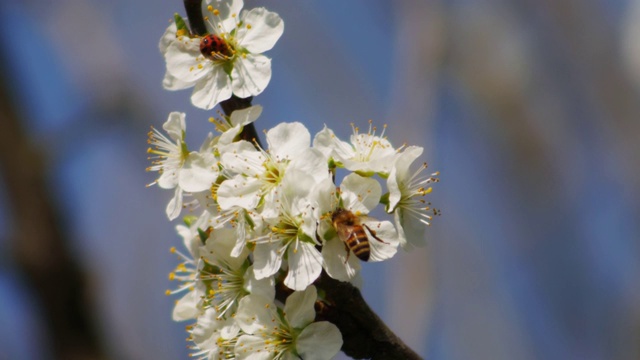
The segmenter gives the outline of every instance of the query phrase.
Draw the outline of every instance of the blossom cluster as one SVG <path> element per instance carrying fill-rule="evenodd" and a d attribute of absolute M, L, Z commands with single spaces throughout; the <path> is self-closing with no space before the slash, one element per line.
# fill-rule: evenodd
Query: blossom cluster
<path fill-rule="evenodd" d="M 423 151 L 422 147 L 404 145 L 396 148 L 370 124 L 367 133 L 355 127 L 348 141 L 341 139 L 327 126 L 313 136 L 301 122 L 282 123 L 265 132 L 267 148 L 242 139 L 241 134 L 262 114 L 262 106 L 255 105 L 209 119 L 215 126 L 197 150 L 187 146 L 185 113 L 172 112 L 161 130 L 151 128 L 149 140 L 152 164 L 147 170 L 160 173 L 152 184 L 174 191 L 165 211 L 170 221 L 184 215 L 184 224 L 175 227 L 184 244 L 184 250 L 171 249 L 182 260 L 169 277 L 181 284 L 168 294 L 182 294 L 173 311 L 173 319 L 195 321 L 189 330 L 195 356 L 204 359 L 279 359 L 284 358 L 331 359 L 342 347 L 342 337 L 337 327 L 326 321 L 316 321 L 314 306 L 324 295 L 313 285 L 324 270 L 329 277 L 358 285 L 362 260 L 371 262 L 387 260 L 395 255 L 399 246 L 406 249 L 423 244 L 423 230 L 437 212 L 426 199 L 438 174 L 425 174 L 426 164 L 413 165 Z M 272 48 L 283 32 L 284 24 L 278 15 L 263 8 L 244 10 L 242 0 L 205 0 L 202 5 L 209 34 L 197 36 L 191 33 L 185 20 L 177 16 L 160 40 L 160 49 L 168 65 L 163 85 L 171 90 L 193 87 L 192 104 L 208 110 L 232 96 L 246 98 L 261 93 L 271 78 L 270 60 L 260 53 Z M 286 299 L 276 295 L 276 288 L 287 288 Z M 387 220 L 374 217 L 373 212 L 383 214 Z"/>

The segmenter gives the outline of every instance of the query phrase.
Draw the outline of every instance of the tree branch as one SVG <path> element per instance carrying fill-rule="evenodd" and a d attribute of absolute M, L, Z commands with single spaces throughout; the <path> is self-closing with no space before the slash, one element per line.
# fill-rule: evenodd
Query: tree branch
<path fill-rule="evenodd" d="M 8 195 L 7 204 L 13 217 L 14 232 L 11 236 L 11 250 L 18 267 L 23 272 L 41 310 L 42 319 L 53 350 L 52 359 L 92 360 L 104 358 L 93 310 L 87 298 L 88 293 L 86 277 L 80 266 L 70 253 L 68 246 L 67 237 L 62 226 L 64 222 L 59 210 L 55 205 L 46 181 L 45 166 L 42 154 L 23 128 L 15 104 L 7 76 L 8 70 L 5 59 L 0 58 L 0 173 L 4 177 Z"/>

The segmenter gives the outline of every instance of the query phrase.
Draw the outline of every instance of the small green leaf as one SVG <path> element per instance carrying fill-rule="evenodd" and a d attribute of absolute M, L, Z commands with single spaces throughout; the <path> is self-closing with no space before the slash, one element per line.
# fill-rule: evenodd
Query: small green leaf
<path fill-rule="evenodd" d="M 226 61 L 222 64 L 224 72 L 230 77 L 233 69 L 234 64 L 233 61 Z"/>
<path fill-rule="evenodd" d="M 185 217 L 184 215 L 183 222 L 184 222 L 186 226 L 190 227 L 198 218 L 197 216 L 193 215 L 186 215 Z"/>
<path fill-rule="evenodd" d="M 383 204 L 387 206 L 388 208 L 389 204 L 389 199 L 390 193 L 388 192 L 384 194 L 383 194 L 380 199 L 379 202 L 381 204 Z"/>
<path fill-rule="evenodd" d="M 210 230 L 206 231 L 202 230 L 203 229 L 197 228 L 200 239 L 203 244 L 205 244 L 207 239 L 208 239 L 210 234 Z"/>
<path fill-rule="evenodd" d="M 189 30 L 183 18 L 177 13 L 175 13 L 174 16 L 174 21 L 177 27 L 177 36 L 189 34 Z"/>

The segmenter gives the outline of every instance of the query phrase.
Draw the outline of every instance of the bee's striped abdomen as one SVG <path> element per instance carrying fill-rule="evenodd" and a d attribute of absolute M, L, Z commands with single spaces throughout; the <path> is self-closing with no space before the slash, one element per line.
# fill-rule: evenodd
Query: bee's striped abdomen
<path fill-rule="evenodd" d="M 356 256 L 363 261 L 368 261 L 370 256 L 370 247 L 368 238 L 366 234 L 363 229 L 357 229 L 352 232 L 348 240 L 346 241 L 347 245 Z"/>

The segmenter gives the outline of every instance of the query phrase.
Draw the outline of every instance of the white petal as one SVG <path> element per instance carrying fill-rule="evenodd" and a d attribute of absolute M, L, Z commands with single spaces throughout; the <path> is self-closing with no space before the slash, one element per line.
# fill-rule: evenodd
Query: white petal
<path fill-rule="evenodd" d="M 276 318 L 275 306 L 272 301 L 259 295 L 251 294 L 242 298 L 239 303 L 235 319 L 245 333 L 251 334 L 255 334 L 267 326 L 273 326 L 272 320 Z"/>
<path fill-rule="evenodd" d="M 297 157 L 294 158 L 289 165 L 288 169 L 295 168 L 312 176 L 315 182 L 319 182 L 330 177 L 328 166 L 328 159 L 320 150 L 312 148 L 307 148 L 300 152 Z"/>
<path fill-rule="evenodd" d="M 243 128 L 239 125 L 237 125 L 227 130 L 221 134 L 218 141 L 219 145 L 227 145 L 233 143 L 234 139 L 239 135 Z"/>
<path fill-rule="evenodd" d="M 284 281 L 284 284 L 291 289 L 299 291 L 303 290 L 319 277 L 322 269 L 322 257 L 318 250 L 315 248 L 314 244 L 298 241 L 296 250 L 296 244 L 291 244 L 288 248 L 288 258 L 289 270 L 287 276 Z"/>
<path fill-rule="evenodd" d="M 196 291 L 190 291 L 181 298 L 181 299 L 177 301 L 174 307 L 172 315 L 172 319 L 175 321 L 181 321 L 193 319 L 197 317 L 199 313 L 198 304 L 199 300 L 197 294 L 196 296 Z"/>
<path fill-rule="evenodd" d="M 207 76 L 213 67 L 213 63 L 209 60 L 204 58 L 200 51 L 200 41 L 197 39 L 191 39 L 184 36 L 169 45 L 165 54 L 165 58 L 167 66 L 167 71 L 173 76 L 184 82 L 194 82 Z"/>
<path fill-rule="evenodd" d="M 232 93 L 230 80 L 228 76 L 220 66 L 216 66 L 211 68 L 207 76 L 199 80 L 195 85 L 191 98 L 192 104 L 199 108 L 207 110 L 211 109 L 221 102 L 230 98 Z"/>
<path fill-rule="evenodd" d="M 179 169 L 165 166 L 160 176 L 157 181 L 158 187 L 165 189 L 173 189 L 178 185 L 179 181 Z"/>
<path fill-rule="evenodd" d="M 235 354 L 237 360 L 269 360 L 274 358 L 274 354 L 264 350 L 265 343 L 265 339 L 261 337 L 252 335 L 243 335 L 239 337 L 239 338 L 235 347 Z M 256 350 L 261 350 L 259 352 Z"/>
<path fill-rule="evenodd" d="M 244 289 L 251 294 L 255 294 L 260 295 L 264 297 L 273 301 L 275 297 L 275 283 L 273 277 L 268 277 L 260 280 L 256 279 L 253 268 L 252 264 L 246 271 L 244 277 Z"/>
<path fill-rule="evenodd" d="M 245 178 L 241 176 L 237 176 L 234 178 L 226 180 L 218 187 L 217 199 L 221 209 L 225 210 L 230 209 L 235 206 L 241 207 L 249 210 L 253 209 L 257 206 L 260 199 L 259 195 L 260 185 L 261 187 L 260 181 L 254 178 Z"/>
<path fill-rule="evenodd" d="M 310 147 L 310 134 L 304 125 L 298 122 L 294 122 L 292 123 L 282 123 L 269 130 L 266 135 L 267 141 L 271 154 L 279 160 L 292 159 L 298 156 L 303 151 Z"/>
<path fill-rule="evenodd" d="M 211 186 L 216 180 L 218 176 L 217 166 L 213 157 L 208 158 L 201 154 L 196 152 L 191 152 L 185 161 L 179 174 L 179 185 L 184 191 L 191 192 L 200 192 L 211 188 Z"/>
<path fill-rule="evenodd" d="M 301 332 L 297 340 L 296 349 L 301 358 L 308 360 L 327 360 L 331 359 L 339 352 L 343 342 L 341 334 L 339 330 L 335 325 L 325 321 L 321 321 L 309 325 Z"/>
<path fill-rule="evenodd" d="M 354 212 L 359 212 L 366 214 L 375 208 L 379 203 L 382 191 L 381 186 L 378 181 L 372 178 L 366 178 L 353 173 L 345 177 L 342 182 L 340 187 L 342 192 L 341 196 L 344 202 L 344 207 Z"/>
<path fill-rule="evenodd" d="M 243 7 L 243 0 L 207 0 L 202 3 L 202 11 L 203 15 L 208 16 L 209 20 L 205 22 L 209 33 L 219 34 L 224 33 L 230 33 L 235 28 L 237 19 Z M 209 12 L 207 8 L 210 4 L 214 9 L 219 11 L 219 15 L 214 15 Z M 237 17 L 231 17 L 234 13 Z"/>
<path fill-rule="evenodd" d="M 186 128 L 186 121 L 185 123 L 186 114 L 178 112 L 171 112 L 167 120 L 163 125 L 163 129 L 168 133 L 173 140 L 180 140 L 184 139 Z"/>
<path fill-rule="evenodd" d="M 176 35 L 177 31 L 177 26 L 175 22 L 172 22 L 165 31 L 160 40 L 159 44 L 159 48 L 160 52 L 164 55 L 169 45 L 177 39 Z"/>
<path fill-rule="evenodd" d="M 181 188 L 176 187 L 175 191 L 174 196 L 170 201 L 167 206 L 166 211 L 167 217 L 168 215 L 169 220 L 173 220 L 178 217 L 182 209 L 182 197 L 183 193 Z"/>
<path fill-rule="evenodd" d="M 223 148 L 225 152 L 221 154 L 221 163 L 226 170 L 239 174 L 243 174 L 247 176 L 255 176 L 263 173 L 265 168 L 261 165 L 265 162 L 265 158 L 263 154 L 255 149 L 251 144 L 245 141 L 241 141 L 234 144 L 248 144 L 246 145 L 242 145 L 241 149 L 231 146 Z"/>
<path fill-rule="evenodd" d="M 243 126 L 253 122 L 261 115 L 263 109 L 261 105 L 257 105 L 244 109 L 236 110 L 232 113 L 230 117 L 230 121 L 232 126 L 241 125 Z"/>
<path fill-rule="evenodd" d="M 297 291 L 288 296 L 286 300 L 284 309 L 285 315 L 291 326 L 295 328 L 303 328 L 309 324 L 312 323 L 315 317 L 315 312 L 314 305 L 317 299 L 317 291 L 315 286 L 310 286 L 304 291 Z"/>
<path fill-rule="evenodd" d="M 328 157 L 333 157 L 339 161 L 352 157 L 354 153 L 353 147 L 349 143 L 342 141 L 335 136 L 334 132 L 325 125 L 322 131 L 318 132 L 314 138 L 313 143 L 313 147 L 318 149 L 324 153 Z"/>
<path fill-rule="evenodd" d="M 335 238 L 326 242 L 322 249 L 322 254 L 324 261 L 324 268 L 328 275 L 336 280 L 345 281 L 350 281 L 358 273 L 361 268 L 360 260 L 344 246 L 346 244 L 335 237 Z"/>
<path fill-rule="evenodd" d="M 314 205 L 314 209 L 316 218 L 333 211 L 337 207 L 336 186 L 330 178 L 326 178 L 317 183 L 312 189 L 310 193 L 310 202 Z"/>
<path fill-rule="evenodd" d="M 188 88 L 194 86 L 195 82 L 191 82 L 183 81 L 166 72 L 162 84 L 164 89 L 173 91 L 174 90 L 180 90 Z"/>
<path fill-rule="evenodd" d="M 203 255 L 208 262 L 221 267 L 227 267 L 233 270 L 239 269 L 244 263 L 249 254 L 249 250 L 245 249 L 238 257 L 231 257 L 231 251 L 236 243 L 236 233 L 234 229 L 228 228 L 223 228 L 221 229 L 215 229 L 211 232 L 210 236 L 205 245 L 205 252 Z"/>
<path fill-rule="evenodd" d="M 241 56 L 236 59 L 231 75 L 232 79 L 232 83 L 233 93 L 240 98 L 244 98 L 257 95 L 263 92 L 267 86 L 271 78 L 272 73 L 271 66 L 271 60 L 265 56 L 261 55 L 246 54 L 246 56 Z"/>
<path fill-rule="evenodd" d="M 278 254 L 281 245 L 278 243 L 267 243 L 265 244 L 257 244 L 254 250 L 254 272 L 257 279 L 262 279 L 274 275 L 280 268 L 282 264 L 282 254 Z"/>
<path fill-rule="evenodd" d="M 198 346 L 201 349 L 215 347 L 219 331 L 224 327 L 226 320 L 218 319 L 218 315 L 214 307 L 210 307 L 203 313 L 198 316 L 196 325 L 190 333 L 193 340 Z"/>
<path fill-rule="evenodd" d="M 367 220 L 363 222 L 367 227 L 369 229 L 375 232 L 377 237 L 383 241 L 384 243 L 376 239 L 370 234 L 368 234 L 370 247 L 370 257 L 369 262 L 376 262 L 388 259 L 394 256 L 397 251 L 399 241 L 397 233 L 392 223 L 388 221 L 379 222 L 374 220 Z"/>
<path fill-rule="evenodd" d="M 244 26 L 238 30 L 237 36 L 240 40 L 240 44 L 252 53 L 257 54 L 270 50 L 275 44 L 282 34 L 284 29 L 284 22 L 277 13 L 271 12 L 262 7 L 252 9 L 246 13 L 243 19 Z"/>
<path fill-rule="evenodd" d="M 410 146 L 405 149 L 405 151 L 397 157 L 393 167 L 390 172 L 387 182 L 387 186 L 389 190 L 389 203 L 388 208 L 389 210 L 394 209 L 401 197 L 400 185 L 409 175 L 409 168 L 412 162 L 422 154 L 424 148 L 416 146 Z"/>
<path fill-rule="evenodd" d="M 399 235 L 400 245 L 406 250 L 410 250 L 415 246 L 422 247 L 426 245 L 425 233 L 426 225 L 413 216 L 404 213 L 404 210 L 400 209 L 396 209 L 394 217 Z"/>

